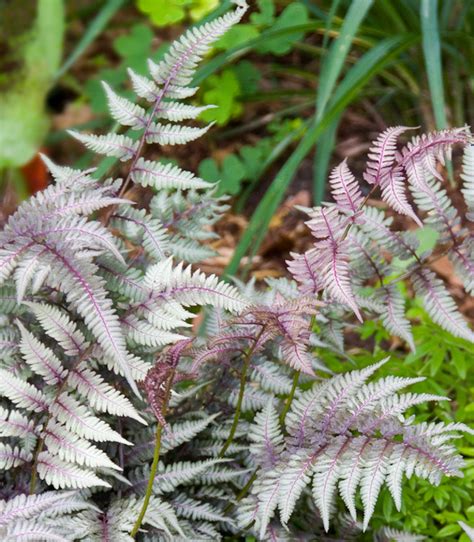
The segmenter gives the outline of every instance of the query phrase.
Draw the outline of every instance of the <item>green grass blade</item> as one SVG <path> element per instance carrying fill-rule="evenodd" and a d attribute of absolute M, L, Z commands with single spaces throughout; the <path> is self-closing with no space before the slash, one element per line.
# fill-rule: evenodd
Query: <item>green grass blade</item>
<path fill-rule="evenodd" d="M 335 145 L 336 135 L 340 120 L 340 114 L 330 125 L 325 134 L 325 137 L 321 139 L 316 147 L 314 163 L 314 192 L 313 199 L 315 205 L 320 205 L 325 196 L 327 174 L 329 167 L 330 159 Z"/>
<path fill-rule="evenodd" d="M 406 50 L 414 44 L 417 40 L 416 36 L 411 34 L 406 34 L 387 38 L 371 49 L 349 70 L 344 78 L 335 90 L 334 94 L 331 100 L 331 104 L 348 103 L 359 93 L 360 87 L 360 81 L 368 81 L 375 75 L 383 71 L 387 64 L 392 60 L 398 57 L 401 52 Z"/>
<path fill-rule="evenodd" d="M 398 32 L 402 32 L 403 33 L 407 31 L 407 27 L 403 19 L 401 11 L 396 4 L 394 4 L 392 0 L 378 0 L 375 5 L 371 15 L 374 17 L 374 24 L 379 23 L 382 19 L 384 28 L 390 26 Z"/>
<path fill-rule="evenodd" d="M 240 44 L 222 53 L 217 55 L 204 65 L 198 69 L 192 83 L 194 85 L 200 85 L 204 80 L 224 66 L 235 61 L 245 54 L 249 52 L 255 47 L 266 42 L 271 38 L 277 37 L 281 37 L 294 34 L 296 32 L 308 32 L 324 28 L 324 23 L 318 20 L 303 24 L 300 24 L 275 30 L 269 29 L 264 31 L 257 37 Z"/>
<path fill-rule="evenodd" d="M 90 24 L 88 25 L 87 30 L 72 52 L 61 67 L 59 69 L 55 75 L 55 78 L 58 79 L 67 72 L 70 68 L 84 52 L 95 39 L 102 31 L 112 17 L 124 3 L 126 0 L 108 0 L 103 6 Z"/>
<path fill-rule="evenodd" d="M 316 101 L 316 118 L 318 121 L 322 117 L 335 85 L 343 67 L 354 37 L 361 23 L 372 4 L 374 0 L 355 0 L 351 3 L 343 24 L 339 36 L 332 44 L 328 54 L 325 56 L 319 79 L 319 84 Z"/>
<path fill-rule="evenodd" d="M 326 49 L 329 41 L 329 34 L 331 29 L 333 16 L 334 17 L 336 14 L 341 0 L 333 0 L 331 4 L 330 10 L 327 17 L 325 31 L 322 44 L 323 49 Z"/>
<path fill-rule="evenodd" d="M 278 143 L 274 147 L 263 163 L 259 173 L 248 185 L 240 196 L 235 206 L 235 210 L 238 214 L 242 212 L 250 196 L 256 188 L 258 184 L 267 170 L 286 150 L 291 144 L 300 139 L 306 130 L 309 123 L 308 120 L 304 125 L 298 128 L 298 134 L 292 133 L 287 135 Z"/>
<path fill-rule="evenodd" d="M 403 18 L 406 22 L 408 28 L 412 31 L 419 29 L 419 14 L 417 8 L 419 4 L 419 0 L 416 3 L 411 0 L 399 0 L 395 4 L 397 10 L 402 14 L 403 14 Z M 394 0 L 388 0 L 393 1 Z"/>
<path fill-rule="evenodd" d="M 372 0 L 353 0 L 347 12 L 339 36 L 332 44 L 328 53 L 324 58 L 319 78 L 319 85 L 316 98 L 316 123 L 322 118 L 333 91 L 344 65 L 354 37 L 361 23 L 367 14 L 373 2 Z M 319 204 L 324 195 L 327 171 L 338 123 L 338 121 L 332 124 L 323 142 L 316 151 L 313 170 L 313 200 L 315 204 Z M 339 2 L 333 1 L 331 12 L 326 28 L 325 39 L 328 34 L 332 18 Z"/>
<path fill-rule="evenodd" d="M 312 0 L 301 0 L 302 3 L 307 7 L 308 11 L 314 15 L 315 16 L 324 20 L 326 20 L 327 16 L 327 12 L 322 9 L 316 6 Z"/>
<path fill-rule="evenodd" d="M 443 129 L 447 127 L 447 121 L 445 109 L 445 101 L 443 80 L 442 73 L 441 44 L 438 23 L 438 0 L 421 0 L 420 9 L 420 14 L 422 37 L 422 44 L 431 99 L 434 116 L 437 129 Z"/>

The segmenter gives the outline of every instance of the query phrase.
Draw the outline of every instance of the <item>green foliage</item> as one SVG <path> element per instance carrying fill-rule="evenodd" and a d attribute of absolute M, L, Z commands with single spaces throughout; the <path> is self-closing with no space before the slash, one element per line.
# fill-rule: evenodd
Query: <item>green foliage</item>
<path fill-rule="evenodd" d="M 240 45 L 244 45 L 248 42 L 259 36 L 260 33 L 257 27 L 251 24 L 243 24 L 238 27 L 234 27 L 229 33 L 222 37 L 216 45 L 216 49 L 225 51 L 230 50 L 235 47 Z"/>
<path fill-rule="evenodd" d="M 254 94 L 258 89 L 262 75 L 259 69 L 249 61 L 243 60 L 232 67 L 233 70 L 238 80 L 243 96 Z"/>
<path fill-rule="evenodd" d="M 261 35 L 264 30 L 270 29 L 276 36 L 267 38 L 259 42 L 254 48 L 256 52 L 263 54 L 284 55 L 288 53 L 296 43 L 304 37 L 304 31 L 298 30 L 291 32 L 281 32 L 308 23 L 309 19 L 308 11 L 304 4 L 297 2 L 291 3 L 275 18 L 275 5 L 273 0 L 260 0 L 257 4 L 259 11 L 255 11 L 251 14 L 249 23 L 240 25 L 232 29 L 216 43 L 216 49 L 227 51 L 251 41 Z"/>
<path fill-rule="evenodd" d="M 472 109 L 468 105 L 474 68 L 472 61 L 474 46 L 471 40 L 474 5 L 456 0 L 452 2 L 406 2 L 403 10 L 395 9 L 392 2 L 337 2 L 326 0 L 315 6 L 314 2 L 300 0 L 283 5 L 272 0 L 257 0 L 245 23 L 234 28 L 218 42 L 217 48 L 221 53 L 209 59 L 207 65 L 198 72 L 195 82 L 199 84 L 210 75 L 217 75 L 205 84 L 200 97 L 207 93 L 221 108 L 205 112 L 205 120 L 215 120 L 221 127 L 240 117 L 244 100 L 256 99 L 265 100 L 266 94 L 253 85 L 249 87 L 250 69 L 234 62 L 251 53 L 254 73 L 268 73 L 271 69 L 292 71 L 305 80 L 315 82 L 314 103 L 319 92 L 316 112 L 308 119 L 314 121 L 301 145 L 277 173 L 266 197 L 251 220 L 248 232 L 237 250 L 229 272 L 236 273 L 238 262 L 260 244 L 273 214 L 302 160 L 316 148 L 314 171 L 314 196 L 317 201 L 324 199 L 326 172 L 329 166 L 340 118 L 350 103 L 366 100 L 381 113 L 386 124 L 433 125 L 430 107 L 420 107 L 420 101 L 430 93 L 437 118 L 443 109 L 450 125 L 472 123 Z M 167 2 L 167 11 L 160 8 L 161 2 L 144 2 L 149 8 L 169 17 L 176 10 L 185 17 L 194 4 L 191 0 Z M 290 65 L 281 56 L 296 48 L 303 53 L 304 65 Z M 299 100 L 301 89 L 293 87 L 283 92 L 282 105 L 288 100 Z M 266 83 L 274 84 L 274 79 L 266 76 Z M 317 35 L 324 33 L 321 46 Z M 311 41 L 303 39 L 309 32 Z M 274 86 L 270 92 L 281 90 Z M 364 12 L 363 25 L 359 20 Z"/>
<path fill-rule="evenodd" d="M 74 48 L 69 55 L 60 68 L 56 73 L 56 80 L 63 76 L 84 53 L 91 44 L 104 29 L 110 20 L 122 6 L 126 0 L 107 0 L 97 12 L 93 20 L 88 23 L 87 27 L 80 40 L 76 43 Z"/>
<path fill-rule="evenodd" d="M 395 9 L 391 2 L 320 2 L 317 7 L 311 2 L 292 2 L 280 12 L 270 0 L 257 1 L 247 23 L 231 31 L 219 45 L 225 52 L 211 61 L 203 73 L 207 74 L 217 69 L 226 69 L 237 58 L 250 53 L 261 53 L 259 58 L 252 57 L 260 68 L 267 68 L 270 62 L 275 65 L 277 55 L 290 50 L 284 45 L 286 40 L 303 52 L 305 62 L 316 62 L 316 69 L 307 70 L 305 66 L 290 66 L 282 60 L 275 68 L 292 70 L 304 79 L 316 80 L 316 111 L 312 117 L 313 125 L 300 146 L 275 176 L 275 180 L 251 220 L 247 231 L 228 270 L 230 274 L 235 273 L 242 257 L 251 253 L 261 242 L 270 220 L 302 160 L 316 147 L 316 159 L 314 169 L 314 197 L 318 202 L 324 199 L 326 174 L 334 147 L 333 143 L 341 116 L 351 102 L 369 101 L 383 116 L 386 124 L 433 125 L 430 107 L 421 107 L 420 100 L 430 91 L 436 111 L 444 109 L 451 124 L 464 124 L 473 111 L 467 105 L 473 70 L 471 33 L 474 12 L 473 5 L 460 2 L 447 3 L 425 2 L 407 3 L 402 11 Z M 303 29 L 310 27 L 313 35 L 316 29 L 325 32 L 322 48 L 317 38 L 305 43 Z M 282 100 L 298 99 L 298 89 L 286 91 Z M 422 41 L 431 43 L 430 36 L 437 40 L 432 49 L 424 47 L 429 58 L 424 58 Z M 444 66 L 442 81 L 439 80 L 440 66 Z M 443 84 L 445 89 L 444 98 L 440 90 Z M 428 70 L 425 60 L 434 68 Z M 310 19 L 306 10 L 315 18 Z"/>
<path fill-rule="evenodd" d="M 165 43 L 156 51 L 152 51 L 153 32 L 146 24 L 137 24 L 133 26 L 128 34 L 117 37 L 113 42 L 113 49 L 120 58 L 120 62 L 117 67 L 113 68 L 105 67 L 99 70 L 96 76 L 87 82 L 85 88 L 85 94 L 88 99 L 94 112 L 100 114 L 106 114 L 108 110 L 106 97 L 104 95 L 103 89 L 101 81 L 106 81 L 110 86 L 119 87 L 123 85 L 127 79 L 127 68 L 129 67 L 139 74 L 142 75 L 146 73 L 146 59 L 151 57 L 154 61 L 161 59 L 167 46 Z M 105 60 L 100 56 L 95 59 L 97 67 L 107 65 Z M 122 94 L 129 98 L 133 97 L 133 92 L 129 90 Z"/>
<path fill-rule="evenodd" d="M 274 23 L 270 22 L 273 32 L 290 28 L 294 26 L 304 25 L 309 19 L 306 7 L 302 3 L 294 2 L 288 5 L 276 19 Z M 288 53 L 296 42 L 300 41 L 304 37 L 304 32 L 300 31 L 295 31 L 291 33 L 267 39 L 260 45 L 256 48 L 259 53 L 268 53 L 278 55 L 283 55 Z M 263 7 L 259 20 L 267 22 L 271 20 L 268 8 L 268 2 L 263 2 Z"/>
<path fill-rule="evenodd" d="M 257 12 L 254 11 L 250 16 L 250 20 L 251 20 L 253 24 L 268 27 L 272 25 L 274 21 L 275 17 L 275 6 L 273 0 L 257 0 L 256 4 L 257 4 L 259 11 Z"/>
<path fill-rule="evenodd" d="M 251 251 L 255 254 L 263 239 L 271 219 L 277 208 L 302 161 L 326 132 L 343 109 L 356 97 L 358 92 L 373 75 L 385 65 L 394 50 L 399 44 L 395 40 L 390 43 L 380 43 L 380 47 L 372 49 L 354 66 L 348 72 L 338 87 L 336 82 L 344 64 L 338 60 L 338 70 L 334 70 L 330 64 L 326 64 L 331 74 L 331 82 L 324 85 L 324 90 L 328 107 L 323 111 L 319 108 L 311 123 L 309 130 L 304 133 L 302 139 L 296 148 L 281 168 L 259 204 L 252 217 L 248 227 L 237 247 L 232 260 L 227 269 L 228 274 L 236 273 L 243 256 Z M 357 28 L 355 22 L 360 23 L 371 4 L 357 2 L 352 9 L 364 8 L 358 15 L 356 19 L 343 27 L 340 34 L 333 44 L 333 50 L 337 51 L 339 46 L 344 60 L 348 52 L 347 42 L 351 42 Z M 315 96 L 319 100 L 320 92 L 319 87 Z"/>
<path fill-rule="evenodd" d="M 286 137 L 300 128 L 302 123 L 301 119 L 291 119 L 291 120 L 275 122 L 269 125 L 270 136 L 261 138 L 253 145 L 244 145 L 235 153 L 227 155 L 220 164 L 216 159 L 206 158 L 199 164 L 199 175 L 208 182 L 219 182 L 218 194 L 225 194 L 236 195 L 240 193 L 245 183 L 256 184 L 265 168 L 267 159 L 275 147 Z"/>
<path fill-rule="evenodd" d="M 309 19 L 307 9 L 303 4 L 296 2 L 289 5 L 275 19 L 275 5 L 273 0 L 261 0 L 257 3 L 259 11 L 255 11 L 251 14 L 249 23 L 239 25 L 233 28 L 216 43 L 216 50 L 231 51 L 240 46 L 244 46 L 259 37 L 265 29 L 270 29 L 277 36 L 267 38 L 255 45 L 254 50 L 261 54 L 268 54 L 280 56 L 287 54 L 304 35 L 303 31 L 288 32 L 278 35 L 279 32 L 287 30 L 294 26 L 305 25 Z M 260 70 L 249 61 L 242 61 L 236 65 L 226 68 L 219 74 L 215 74 L 206 79 L 201 94 L 202 100 L 206 103 L 219 105 L 217 109 L 206 111 L 201 118 L 208 121 L 214 121 L 222 127 L 230 121 L 239 117 L 243 110 L 240 97 L 253 95 L 257 90 L 261 74 Z"/>
<path fill-rule="evenodd" d="M 466 379 L 472 356 L 472 344 L 460 338 L 456 338 L 427 319 L 423 311 L 418 308 L 413 308 L 407 315 L 413 318 L 421 318 L 421 324 L 414 327 L 414 337 L 418 344 L 417 351 L 408 355 L 405 362 L 409 365 L 421 360 L 424 364 L 424 372 L 444 384 L 449 385 L 453 379 L 457 381 Z M 459 397 L 457 405 L 458 411 L 462 409 L 464 401 Z M 449 366 L 449 376 L 445 382 L 441 379 L 446 375 Z"/>
<path fill-rule="evenodd" d="M 378 322 L 368 320 L 356 330 L 361 339 L 374 341 L 373 350 L 355 348 L 348 352 L 351 364 L 358 368 L 367 366 L 375 359 L 384 359 L 388 354 L 392 360 L 380 369 L 380 375 L 389 374 L 405 377 L 425 376 L 426 380 L 414 386 L 415 392 L 437 394 L 450 397 L 452 401 L 414 407 L 412 413 L 418 421 L 427 421 L 437 418 L 446 421 L 462 422 L 472 426 L 474 419 L 474 368 L 472 364 L 472 345 L 463 339 L 454 337 L 432 322 L 415 300 L 408 314 L 413 323 L 413 333 L 417 348 L 416 352 L 409 353 L 387 350 L 389 336 Z M 458 450 L 465 456 L 466 466 L 463 477 L 454 484 L 447 479 L 436 488 L 421 480 L 410 479 L 404 489 L 402 509 L 397 513 L 388 491 L 384 490 L 374 514 L 373 525 L 375 529 L 384 525 L 424 536 L 430 540 L 440 539 L 452 542 L 470 542 L 458 523 L 460 521 L 474 527 L 474 507 L 471 502 L 474 491 L 474 437 L 466 435 L 457 442 Z M 346 360 L 324 348 L 319 354 L 332 370 L 339 372 L 348 365 Z"/>
<path fill-rule="evenodd" d="M 237 117 L 241 114 L 243 110 L 242 106 L 238 100 L 242 93 L 239 81 L 234 71 L 229 69 L 223 71 L 220 75 L 216 74 L 211 76 L 207 81 L 203 89 L 203 102 L 206 104 L 213 104 L 217 105 L 217 109 L 205 111 L 201 114 L 201 118 L 207 121 L 214 121 L 219 125 L 225 125 L 232 119 Z"/>
<path fill-rule="evenodd" d="M 209 122 L 215 122 L 220 126 L 226 125 L 230 121 L 239 117 L 243 111 L 243 106 L 240 99 L 257 91 L 261 75 L 258 69 L 250 62 L 244 60 L 233 66 L 226 69 L 219 74 L 211 75 L 202 86 L 200 97 L 203 103 L 217 105 L 217 107 L 203 112 L 199 118 Z"/>
<path fill-rule="evenodd" d="M 45 110 L 45 98 L 61 59 L 64 25 L 63 0 L 39 0 L 37 8 L 37 17 L 31 30 L 25 38 L 23 45 L 15 53 L 21 68 L 3 80 L 7 90 L 0 95 L 0 169 L 22 166 L 30 160 L 37 151 L 49 128 L 49 118 Z"/>
<path fill-rule="evenodd" d="M 138 9 L 143 13 L 147 15 L 152 23 L 159 27 L 167 26 L 181 22 L 188 16 L 194 21 L 199 21 L 218 6 L 218 0 L 137 0 L 136 4 Z"/>
<path fill-rule="evenodd" d="M 220 168 L 215 160 L 210 158 L 203 160 L 199 167 L 199 175 L 207 181 L 214 182 L 220 182 L 219 192 L 234 195 L 240 191 L 241 183 L 246 177 L 246 171 L 243 164 L 236 155 L 230 154 L 224 158 Z"/>

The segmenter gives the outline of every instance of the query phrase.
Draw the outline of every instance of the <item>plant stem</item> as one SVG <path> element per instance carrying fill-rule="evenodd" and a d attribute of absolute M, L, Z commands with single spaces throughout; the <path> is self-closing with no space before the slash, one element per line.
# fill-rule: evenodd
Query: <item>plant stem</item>
<path fill-rule="evenodd" d="M 283 410 L 280 416 L 280 423 L 283 425 L 287 414 L 290 408 L 295 395 L 300 375 L 300 371 L 295 371 L 293 378 L 293 382 L 291 390 L 286 402 Z M 257 477 L 259 466 L 253 472 L 251 476 L 247 482 L 243 487 L 238 494 L 236 498 L 237 502 L 240 502 L 247 494 L 251 488 Z M 310 331 L 313 327 L 315 322 L 315 315 L 312 315 L 310 323 Z M 224 510 L 224 512 L 228 512 L 232 507 L 232 503 L 229 503 Z M 251 354 L 246 357 L 250 360 Z M 222 450 L 225 452 L 226 448 Z"/>
<path fill-rule="evenodd" d="M 163 426 L 158 422 L 155 440 L 155 445 L 152 465 L 143 503 L 141 510 L 134 525 L 130 534 L 131 538 L 135 539 L 136 536 L 145 516 L 152 494 L 154 481 L 157 471 L 159 462 L 161 447 L 161 441 Z M 164 417 L 166 414 L 167 407 L 171 393 L 171 389 L 174 376 L 174 370 L 168 380 L 166 386 L 166 396 L 162 411 Z"/>
<path fill-rule="evenodd" d="M 225 453 L 231 444 L 235 435 L 240 417 L 246 382 L 246 378 L 248 370 L 250 363 L 251 355 L 248 353 L 246 354 L 244 362 L 240 379 L 240 385 L 239 394 L 234 417 L 230 432 L 228 437 L 222 448 L 219 453 L 218 457 L 220 458 L 224 457 Z M 249 350 L 250 353 L 253 350 Z"/>
<path fill-rule="evenodd" d="M 293 379 L 293 384 L 289 395 L 285 404 L 285 406 L 280 416 L 280 422 L 283 426 L 286 416 L 286 415 L 290 408 L 294 397 L 296 392 L 298 381 L 299 381 L 300 371 L 295 371 Z M 258 466 L 253 472 L 251 476 L 247 482 L 243 487 L 238 494 L 236 498 L 237 502 L 240 502 L 247 494 L 251 488 L 257 477 L 258 471 Z M 232 508 L 233 504 L 229 503 L 224 510 L 224 512 L 228 512 Z"/>
<path fill-rule="evenodd" d="M 220 452 L 218 457 L 222 458 L 232 442 L 236 432 L 241 414 L 241 410 L 244 394 L 247 374 L 251 359 L 254 352 L 265 329 L 265 324 L 261 329 L 254 341 L 253 345 L 248 350 L 245 356 L 240 379 L 240 383 L 239 394 L 237 402 L 235 414 L 229 435 Z"/>
<path fill-rule="evenodd" d="M 239 502 L 245 497 L 255 481 L 256 480 L 259 467 L 257 467 L 253 472 L 251 476 L 247 482 L 239 492 L 236 497 L 237 502 Z M 228 512 L 234 505 L 235 504 L 231 502 L 230 501 L 224 509 L 224 513 Z"/>
<path fill-rule="evenodd" d="M 139 139 L 139 143 L 136 151 L 133 156 L 129 170 L 117 197 L 122 198 L 127 190 L 133 175 L 134 169 L 140 157 L 148 135 L 148 132 L 152 124 L 156 114 L 159 110 L 160 106 L 166 95 L 168 88 L 172 82 L 179 67 L 175 67 L 170 74 L 159 92 L 151 109 L 151 113 L 148 114 L 146 123 L 143 129 L 143 132 Z M 116 206 L 112 206 L 105 218 L 105 225 L 108 225 L 113 214 Z"/>
<path fill-rule="evenodd" d="M 284 407 L 280 415 L 280 422 L 283 427 L 285 420 L 285 419 L 288 412 L 291 406 L 297 387 L 300 374 L 300 371 L 295 371 L 293 378 L 293 382 L 291 390 Z"/>
<path fill-rule="evenodd" d="M 34 494 L 36 488 L 37 476 L 37 470 L 38 460 L 39 456 L 43 449 L 44 443 L 44 438 L 41 438 L 35 451 L 32 469 L 29 491 L 30 495 Z M 46 426 L 49 421 L 49 419 L 46 424 Z"/>
<path fill-rule="evenodd" d="M 239 503 L 246 495 L 250 489 L 257 477 L 258 469 L 257 467 L 253 472 L 252 475 L 244 486 L 238 494 L 236 498 Z"/>
<path fill-rule="evenodd" d="M 130 534 L 130 535 L 134 539 L 140 527 L 146 513 L 148 507 L 152 492 L 154 479 L 155 478 L 159 461 L 161 447 L 162 425 L 158 423 L 156 434 L 153 461 L 151 468 L 150 475 L 143 504 L 141 510 L 137 519 Z"/>

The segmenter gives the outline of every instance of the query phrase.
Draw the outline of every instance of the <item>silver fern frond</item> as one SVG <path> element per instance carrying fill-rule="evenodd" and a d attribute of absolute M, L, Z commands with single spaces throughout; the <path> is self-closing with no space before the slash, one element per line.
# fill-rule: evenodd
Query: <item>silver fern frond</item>
<path fill-rule="evenodd" d="M 325 529 L 328 530 L 330 518 L 337 493 L 341 495 L 353 518 L 356 519 L 356 492 L 359 487 L 364 511 L 363 526 L 366 530 L 382 486 L 386 483 L 398 509 L 401 505 L 401 484 L 404 473 L 409 477 L 414 473 L 437 484 L 443 475 L 456 476 L 462 463 L 449 441 L 456 436 L 456 429 L 469 431 L 468 427 L 429 423 L 413 425 L 401 415 L 412 405 L 422 401 L 446 399 L 435 396 L 410 394 L 396 395 L 399 390 L 419 380 L 388 377 L 373 383 L 366 381 L 384 361 L 362 370 L 337 376 L 300 395 L 293 403 L 286 422 L 288 437 L 282 438 L 270 403 L 256 419 L 256 427 L 250 434 L 255 460 L 260 467 L 253 493 L 259 501 L 254 511 L 262 536 L 278 506 L 282 524 L 287 524 L 303 491 L 312 482 L 313 499 L 321 514 Z M 264 450 L 271 455 L 262 463 Z"/>

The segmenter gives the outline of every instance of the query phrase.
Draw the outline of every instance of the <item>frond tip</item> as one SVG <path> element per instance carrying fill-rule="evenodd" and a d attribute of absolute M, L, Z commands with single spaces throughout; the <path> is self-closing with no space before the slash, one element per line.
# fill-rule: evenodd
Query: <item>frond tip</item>
<path fill-rule="evenodd" d="M 150 72 L 157 83 L 166 87 L 172 86 L 185 87 L 191 82 L 195 67 L 216 40 L 241 20 L 248 7 L 244 0 L 238 0 L 233 2 L 237 6 L 235 10 L 205 24 L 187 31 L 181 38 L 172 45 L 162 61 L 157 64 L 151 61 L 149 62 Z"/>
<path fill-rule="evenodd" d="M 363 196 L 359 184 L 350 170 L 347 164 L 347 160 L 345 160 L 332 171 L 329 181 L 331 186 L 331 191 L 338 208 L 343 212 L 348 212 L 354 215 L 360 210 L 363 202 Z"/>

